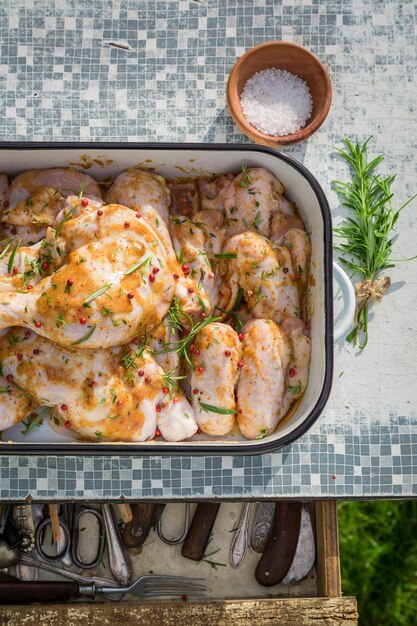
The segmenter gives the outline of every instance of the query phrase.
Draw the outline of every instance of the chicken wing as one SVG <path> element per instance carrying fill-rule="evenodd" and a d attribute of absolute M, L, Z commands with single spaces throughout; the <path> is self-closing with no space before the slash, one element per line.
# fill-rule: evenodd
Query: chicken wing
<path fill-rule="evenodd" d="M 193 368 L 190 377 L 192 403 L 199 427 L 206 434 L 219 436 L 227 434 L 233 428 L 236 413 L 235 388 L 238 376 L 241 348 L 237 333 L 228 325 L 220 323 L 212 323 L 204 327 L 196 336 L 194 344 L 195 348 L 192 357 Z"/>
<path fill-rule="evenodd" d="M 237 420 L 241 432 L 246 438 L 251 439 L 263 438 L 274 431 L 277 425 L 286 393 L 286 373 L 289 357 L 289 348 L 285 335 L 273 321 L 257 319 L 246 324 L 243 330 L 244 336 L 242 343 L 242 367 L 240 371 L 237 388 Z"/>
<path fill-rule="evenodd" d="M 183 285 L 183 290 L 179 284 L 175 292 L 181 302 L 184 298 L 188 302 L 182 306 L 192 318 L 198 318 L 203 313 L 210 314 L 213 310 L 218 298 L 218 282 L 212 268 L 206 252 L 207 231 L 204 227 L 198 226 L 192 221 L 185 217 L 171 216 L 170 221 L 170 233 L 175 252 L 183 273 L 187 274 L 189 283 Z"/>
<path fill-rule="evenodd" d="M 223 275 L 222 296 L 219 307 L 226 310 L 230 310 L 235 302 L 239 287 L 243 289 L 245 298 L 254 317 L 270 319 L 278 323 L 287 317 L 299 316 L 300 312 L 300 302 L 299 295 L 288 248 L 284 246 L 274 246 L 270 240 L 254 232 L 246 232 L 227 239 L 223 247 L 223 253 L 229 256 L 223 262 Z"/>
<path fill-rule="evenodd" d="M 284 188 L 278 179 L 266 169 L 260 167 L 245 169 L 237 176 L 228 188 L 225 194 L 224 204 L 227 227 L 227 235 L 230 236 L 251 229 L 265 236 L 269 236 L 272 215 L 279 210 L 279 203 L 282 199 Z"/>

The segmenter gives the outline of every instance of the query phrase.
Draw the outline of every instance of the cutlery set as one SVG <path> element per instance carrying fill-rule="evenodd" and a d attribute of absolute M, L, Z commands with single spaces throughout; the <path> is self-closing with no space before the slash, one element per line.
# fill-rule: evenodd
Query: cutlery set
<path fill-rule="evenodd" d="M 184 599 L 206 596 L 207 584 L 204 578 L 187 577 L 153 573 L 133 579 L 132 556 L 140 554 L 151 530 L 155 530 L 160 540 L 171 546 L 181 544 L 181 557 L 197 562 L 206 560 L 209 564 L 207 549 L 212 538 L 221 504 L 210 502 L 198 503 L 191 520 L 191 503 L 185 503 L 183 526 L 175 538 L 163 526 L 165 504 L 143 502 L 119 505 L 104 504 L 91 506 L 76 504 L 2 506 L 0 513 L 0 570 L 7 573 L 0 574 L 0 604 L 22 604 L 34 602 L 70 601 L 79 598 L 105 597 L 109 600 L 119 600 L 128 592 L 144 598 L 174 596 Z M 233 528 L 229 552 L 229 564 L 235 570 L 242 566 L 248 551 L 261 555 L 255 571 L 255 579 L 261 586 L 270 587 L 279 584 L 292 585 L 306 577 L 315 563 L 315 543 L 311 518 L 307 507 L 300 502 L 278 502 L 245 503 L 240 518 Z M 105 553 L 113 579 L 96 576 L 97 566 L 103 562 Z M 63 581 L 39 581 L 39 570 L 45 570 L 69 580 Z M 79 573 L 90 569 L 90 576 Z"/>

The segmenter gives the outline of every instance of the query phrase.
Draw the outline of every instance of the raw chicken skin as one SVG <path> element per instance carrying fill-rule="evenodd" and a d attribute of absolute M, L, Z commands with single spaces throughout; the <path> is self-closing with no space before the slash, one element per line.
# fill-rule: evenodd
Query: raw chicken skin
<path fill-rule="evenodd" d="M 288 362 L 289 349 L 286 338 L 279 326 L 272 321 L 259 319 L 250 321 L 243 327 L 244 337 L 242 344 L 242 356 L 243 366 L 240 371 L 237 388 L 237 420 L 241 433 L 248 439 L 261 439 L 274 431 L 277 425 L 286 393 L 286 373 Z"/>
<path fill-rule="evenodd" d="M 188 275 L 188 283 L 183 287 L 187 289 L 188 297 L 186 293 L 178 292 L 179 300 L 187 298 L 187 304 L 183 308 L 193 318 L 199 317 L 202 311 L 209 315 L 213 310 L 218 298 L 218 286 L 216 276 L 213 271 L 205 249 L 207 237 L 206 229 L 201 228 L 186 218 L 171 216 L 170 223 L 170 233 L 176 255 L 183 272 Z"/>
<path fill-rule="evenodd" d="M 148 205 L 152 207 L 164 221 L 168 225 L 168 209 L 171 203 L 170 191 L 166 183 L 164 178 L 154 173 L 132 168 L 121 173 L 116 179 L 106 195 L 106 202 L 109 204 L 120 204 L 140 212 L 142 208 Z"/>
<path fill-rule="evenodd" d="M 3 370 L 0 380 L 0 431 L 9 428 L 40 406 L 52 406 L 51 417 L 72 435 L 90 441 L 144 441 L 162 436 L 166 441 L 183 441 L 198 432 L 221 438 L 238 426 L 246 439 L 261 439 L 272 433 L 294 403 L 304 394 L 308 382 L 311 347 L 308 328 L 302 320 L 310 270 L 311 242 L 295 207 L 284 195 L 284 186 L 272 173 L 261 167 L 243 167 L 241 173 L 171 183 L 152 171 L 130 168 L 116 177 L 103 202 L 99 186 L 90 176 L 67 167 L 27 171 L 10 182 L 5 174 L 0 174 L 0 310 L 0 360 Z M 192 335 L 194 346 L 187 354 L 192 363 L 186 365 L 180 347 L 188 332 L 203 321 L 207 325 Z"/>
<path fill-rule="evenodd" d="M 240 233 L 247 230 L 252 229 L 265 236 L 270 236 L 270 223 L 273 214 L 278 211 L 284 188 L 278 179 L 266 169 L 257 167 L 246 169 L 235 177 L 234 181 L 228 188 L 225 194 L 224 205 L 225 210 L 228 236 Z"/>
<path fill-rule="evenodd" d="M 177 440 L 191 436 L 198 429 L 194 419 L 186 417 L 181 413 L 192 414 L 192 409 L 182 393 L 174 412 L 163 391 L 165 384 L 162 370 L 151 355 L 146 351 L 138 358 L 133 351 L 120 348 L 93 351 L 87 350 L 75 352 L 58 346 L 34 333 L 14 327 L 8 334 L 0 339 L 0 354 L 5 376 L 11 376 L 18 387 L 33 397 L 37 404 L 54 407 L 54 414 L 67 429 L 87 440 L 128 441 L 143 441 L 154 437 L 158 419 L 163 415 L 162 421 L 170 423 L 165 427 L 159 426 L 167 440 Z M 28 408 L 23 404 L 14 414 L 13 423 L 24 418 Z M 12 425 L 7 417 L 7 409 L 2 407 L 0 430 Z M 13 399 L 19 397 L 17 392 Z"/>
<path fill-rule="evenodd" d="M 217 210 L 223 212 L 225 207 L 225 198 L 228 190 L 234 178 L 233 174 L 221 174 L 213 180 L 205 178 L 199 178 L 197 182 L 200 198 L 200 205 L 202 210 Z"/>
<path fill-rule="evenodd" d="M 204 327 L 197 335 L 194 344 L 200 355 L 193 354 L 192 359 L 193 368 L 191 372 L 190 381 L 192 403 L 199 427 L 205 434 L 221 436 L 231 431 L 235 422 L 236 403 L 235 398 L 235 388 L 238 376 L 238 364 L 241 354 L 241 347 L 237 333 L 228 325 L 220 323 L 213 323 Z M 202 408 L 201 403 L 227 410 L 232 412 L 224 414 Z M 199 367 L 204 369 L 199 371 Z"/>
<path fill-rule="evenodd" d="M 5 233 L 9 236 L 16 235 L 21 238 L 23 243 L 32 244 L 38 242 L 44 237 L 46 227 L 52 225 L 56 216 L 63 207 L 64 197 L 74 193 L 78 194 L 82 189 L 85 196 L 91 195 L 100 198 L 101 192 L 96 182 L 87 174 L 68 168 L 53 168 L 40 170 L 30 170 L 19 175 L 13 180 L 7 191 L 3 205 L 7 204 L 3 211 L 2 219 Z"/>
<path fill-rule="evenodd" d="M 4 210 L 8 208 L 9 204 L 8 203 L 8 194 L 9 184 L 8 177 L 5 173 L 0 173 L 0 215 Z"/>
<path fill-rule="evenodd" d="M 300 301 L 291 261 L 290 253 L 287 247 L 274 245 L 269 239 L 253 232 L 246 232 L 227 239 L 223 247 L 223 253 L 237 256 L 223 260 L 224 271 L 222 289 L 223 297 L 219 305 L 221 309 L 230 310 L 233 306 L 240 286 L 243 290 L 245 298 L 254 317 L 270 319 L 280 324 L 286 317 L 292 317 L 300 315 Z"/>
<path fill-rule="evenodd" d="M 128 343 L 136 335 L 146 335 L 147 331 L 158 326 L 167 313 L 174 291 L 173 273 L 165 249 L 157 231 L 146 220 L 139 218 L 129 209 L 116 205 L 110 205 L 103 208 L 101 217 L 96 212 L 70 219 L 62 227 L 61 236 L 65 244 L 66 262 L 57 272 L 41 280 L 29 293 L 4 293 L 0 305 L 0 329 L 15 325 L 28 327 L 62 346 L 75 346 L 79 349 L 107 347 Z"/>
<path fill-rule="evenodd" d="M 35 408 L 34 399 L 22 390 L 13 384 L 13 380 L 9 377 L 12 382 L 0 375 L 0 391 L 1 395 L 0 408 L 0 431 L 4 430 L 19 422 L 27 416 L 29 412 Z"/>

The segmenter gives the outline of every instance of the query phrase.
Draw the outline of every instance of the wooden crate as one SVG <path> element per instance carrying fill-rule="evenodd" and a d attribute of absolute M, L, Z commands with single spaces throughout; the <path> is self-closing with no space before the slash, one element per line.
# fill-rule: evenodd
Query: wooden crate
<path fill-rule="evenodd" d="M 204 602 L 175 602 L 131 603 L 116 604 L 112 603 L 78 603 L 59 605 L 6 606 L 0 608 L 0 626 L 21 626 L 36 624 L 47 626 L 163 626 L 245 626 L 251 625 L 284 626 L 356 626 L 358 618 L 356 598 L 342 596 L 340 570 L 336 503 L 332 501 L 320 501 L 315 504 L 315 519 L 317 554 L 316 571 L 316 597 L 266 598 L 255 598 L 218 600 L 214 599 Z"/>

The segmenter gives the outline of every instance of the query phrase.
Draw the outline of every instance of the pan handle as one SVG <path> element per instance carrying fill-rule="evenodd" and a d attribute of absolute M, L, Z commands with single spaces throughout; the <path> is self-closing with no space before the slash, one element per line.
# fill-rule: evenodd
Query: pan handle
<path fill-rule="evenodd" d="M 337 263 L 333 262 L 333 270 L 334 278 L 340 287 L 343 297 L 343 310 L 340 318 L 335 325 L 334 330 L 334 343 L 336 343 L 346 336 L 351 328 L 355 313 L 356 303 L 356 298 L 354 288 L 347 274 Z"/>

